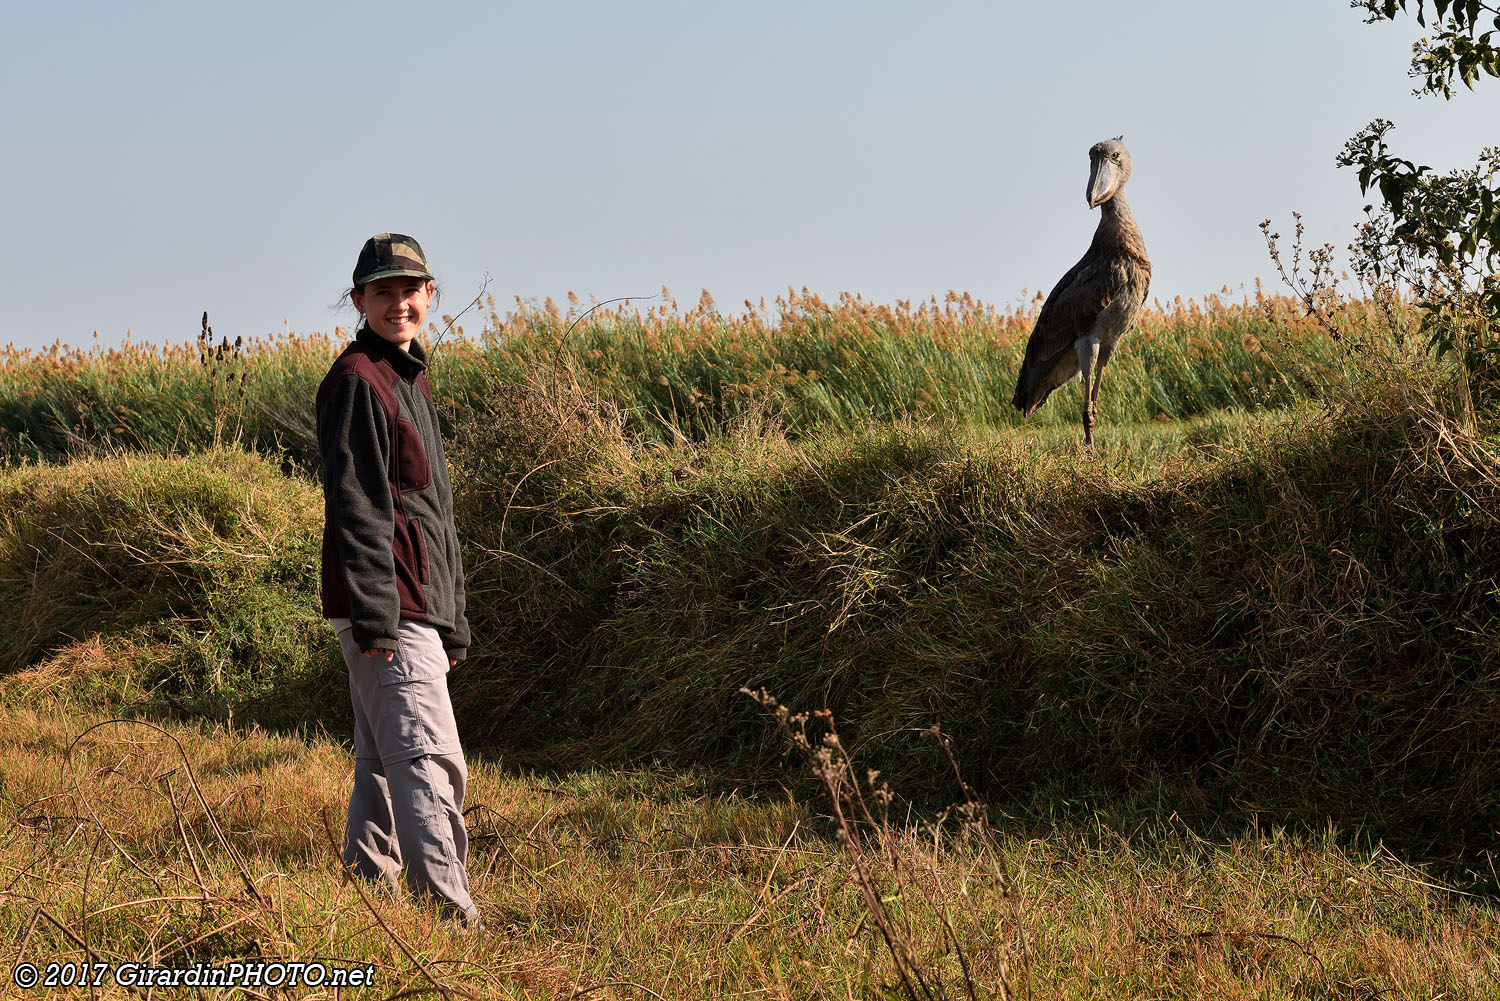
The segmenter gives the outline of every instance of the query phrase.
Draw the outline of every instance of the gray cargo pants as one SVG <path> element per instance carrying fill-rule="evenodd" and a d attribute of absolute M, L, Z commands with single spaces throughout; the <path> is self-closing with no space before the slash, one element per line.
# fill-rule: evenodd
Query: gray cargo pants
<path fill-rule="evenodd" d="M 424 624 L 401 620 L 396 654 L 388 663 L 382 655 L 367 657 L 357 646 L 347 619 L 333 619 L 349 674 L 351 699 L 355 718 L 355 769 L 342 862 L 361 878 L 395 883 L 404 866 L 404 881 L 416 895 L 434 897 L 447 917 L 472 921 L 479 916 L 470 897 L 465 866 L 468 843 L 462 812 L 467 773 L 446 683 L 448 660 L 436 630 Z"/>

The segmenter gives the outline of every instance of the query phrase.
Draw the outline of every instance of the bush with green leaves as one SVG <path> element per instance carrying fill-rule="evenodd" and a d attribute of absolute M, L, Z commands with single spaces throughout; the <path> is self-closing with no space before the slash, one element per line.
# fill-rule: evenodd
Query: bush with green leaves
<path fill-rule="evenodd" d="M 1381 208 L 1371 207 L 1354 246 L 1354 263 L 1362 281 L 1391 282 L 1411 292 L 1423 313 L 1422 330 L 1430 346 L 1440 355 L 1450 355 L 1462 364 L 1466 378 L 1460 381 L 1465 407 L 1489 408 L 1500 401 L 1500 275 L 1495 274 L 1500 252 L 1500 147 L 1485 147 L 1475 167 L 1442 173 L 1394 154 L 1386 141 L 1394 124 L 1377 118 L 1349 140 L 1336 162 L 1357 169 L 1362 192 L 1378 192 Z M 1416 42 L 1409 75 L 1420 82 L 1415 93 L 1453 99 L 1456 80 L 1472 91 L 1481 75 L 1500 77 L 1500 6 L 1476 0 L 1353 0 L 1352 6 L 1367 11 L 1369 23 L 1413 16 L 1420 26 L 1437 32 Z"/>

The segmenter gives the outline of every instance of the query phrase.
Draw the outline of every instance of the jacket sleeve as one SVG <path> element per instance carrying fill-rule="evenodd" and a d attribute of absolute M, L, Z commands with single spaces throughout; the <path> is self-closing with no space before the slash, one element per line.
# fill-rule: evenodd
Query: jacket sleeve
<path fill-rule="evenodd" d="M 470 631 L 466 616 L 466 602 L 464 572 L 456 530 L 452 539 L 455 611 L 453 627 L 449 630 L 439 630 L 443 644 L 449 658 L 457 662 L 464 661 L 471 642 Z"/>
<path fill-rule="evenodd" d="M 353 636 L 360 649 L 397 650 L 400 608 L 393 551 L 394 509 L 388 474 L 390 450 L 389 428 L 384 410 L 367 380 L 351 373 L 333 387 L 318 415 L 318 441 L 324 469 L 324 491 L 343 578 L 350 599 Z"/>
<path fill-rule="evenodd" d="M 437 627 L 447 656 L 455 662 L 463 661 L 471 644 L 471 634 L 466 615 L 465 577 L 460 543 L 451 513 L 443 530 L 447 533 L 447 549 L 451 554 L 451 569 L 453 581 L 454 614 L 452 627 Z M 452 488 L 445 455 L 441 449 L 433 459 L 434 473 L 438 478 L 450 513 L 453 505 Z M 433 416 L 433 427 L 438 426 L 435 410 Z"/>

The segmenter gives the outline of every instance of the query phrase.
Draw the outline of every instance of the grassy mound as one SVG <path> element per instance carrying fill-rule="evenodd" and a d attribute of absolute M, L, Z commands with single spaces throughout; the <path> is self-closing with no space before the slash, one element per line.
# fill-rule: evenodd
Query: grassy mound
<path fill-rule="evenodd" d="M 1272 418 L 1211 418 L 1183 427 L 1119 431 L 1094 456 L 1080 454 L 1072 434 L 1015 436 L 907 424 L 791 441 L 772 430 L 744 427 L 702 445 L 642 449 L 609 408 L 551 393 L 513 394 L 467 436 L 458 456 L 465 538 L 479 556 L 470 569 L 478 647 L 457 687 L 475 739 L 540 762 L 692 761 L 759 772 L 781 749 L 740 686 L 765 687 L 791 706 L 832 708 L 871 764 L 936 784 L 944 768 L 912 738 L 936 721 L 962 739 L 968 775 L 993 799 L 1042 812 L 1079 797 L 1170 794 L 1175 807 L 1236 824 L 1258 818 L 1356 830 L 1453 862 L 1494 846 L 1500 819 L 1500 636 L 1493 555 L 1500 544 L 1500 457 L 1495 447 L 1390 399 Z"/>
<path fill-rule="evenodd" d="M 782 742 L 740 687 L 767 688 L 789 706 L 832 709 L 861 760 L 900 777 L 904 792 L 951 796 L 945 765 L 915 735 L 937 722 L 959 739 L 967 775 L 991 801 L 1023 815 L 1151 799 L 1217 830 L 1269 821 L 1338 828 L 1404 846 L 1424 860 L 1475 865 L 1500 828 L 1500 645 L 1494 554 L 1500 541 L 1500 450 L 1388 392 L 1342 404 L 1105 428 L 1095 454 L 1082 453 L 1072 426 L 1015 431 L 915 421 L 796 433 L 749 407 L 709 436 L 661 445 L 629 413 L 564 376 L 500 386 L 459 427 L 452 454 L 476 645 L 453 685 L 468 743 L 535 767 L 644 762 L 707 765 L 750 780 L 783 775 Z M 347 732 L 344 672 L 316 605 L 319 492 L 273 460 L 221 449 L 188 459 L 121 456 L 0 472 L 0 592 L 18 623 L 0 659 L 7 693 L 69 692 L 155 710 L 291 727 L 314 721 Z"/>
<path fill-rule="evenodd" d="M 317 490 L 252 454 L 221 449 L 188 458 L 152 458 L 128 454 L 55 466 L 22 466 L 0 472 L 0 601 L 13 611 L 9 641 L 0 652 L 0 673 L 11 675 L 10 686 L 221 718 L 240 712 L 264 722 L 291 727 L 312 716 L 348 714 L 341 671 L 330 673 L 328 631 L 309 596 L 316 595 L 322 502 Z"/>

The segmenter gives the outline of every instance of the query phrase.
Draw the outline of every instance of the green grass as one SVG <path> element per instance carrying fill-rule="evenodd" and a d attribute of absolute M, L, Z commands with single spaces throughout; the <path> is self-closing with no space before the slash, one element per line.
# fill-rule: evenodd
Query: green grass
<path fill-rule="evenodd" d="M 1185 424 L 1111 430 L 1090 455 L 1070 430 L 1021 434 L 916 422 L 789 438 L 766 424 L 667 449 L 635 446 L 612 411 L 546 395 L 507 401 L 456 453 L 464 536 L 479 557 L 469 568 L 480 644 L 455 691 L 481 739 L 538 763 L 664 761 L 761 773 L 779 752 L 737 689 L 762 686 L 793 705 L 834 708 L 850 738 L 868 743 L 876 765 L 926 787 L 945 771 L 909 737 L 937 721 L 965 741 L 967 768 L 986 795 L 1031 812 L 1054 802 L 1151 792 L 1203 822 L 1231 829 L 1258 816 L 1315 827 L 1327 822 L 1465 869 L 1494 845 L 1499 634 L 1493 565 L 1500 465 L 1493 443 L 1459 434 L 1384 397 L 1341 408 L 1209 416 Z"/>
<path fill-rule="evenodd" d="M 709 438 L 748 414 L 771 410 L 792 435 L 910 418 L 1013 427 L 1021 421 L 1009 403 L 1034 310 L 998 310 L 965 296 L 891 308 L 847 296 L 831 304 L 805 293 L 735 314 L 720 312 L 710 300 L 684 312 L 666 304 L 646 312 L 602 310 L 579 322 L 582 307 L 522 306 L 502 316 L 493 309 L 478 336 L 451 335 L 436 351 L 432 376 L 436 397 L 455 430 L 498 394 L 529 384 L 574 383 L 619 409 L 633 432 L 657 442 Z M 312 471 L 317 465 L 312 406 L 315 389 L 341 344 L 324 335 L 250 340 L 202 339 L 194 346 L 0 351 L 0 458 L 49 460 L 122 448 L 158 454 L 198 451 L 233 440 Z M 1280 407 L 1324 395 L 1345 365 L 1335 344 L 1307 323 L 1291 300 L 1260 298 L 1236 304 L 1221 300 L 1151 309 L 1113 362 L 1098 408 L 1103 422 L 1119 424 Z M 1064 392 L 1032 418 L 1036 423 L 1076 425 L 1080 419 L 1076 399 Z M 1373 330 L 1374 317 L 1356 309 L 1355 329 Z"/>
<path fill-rule="evenodd" d="M 342 720 L 336 708 L 345 698 L 316 602 L 322 510 L 318 491 L 259 457 L 235 449 L 156 459 L 130 453 L 55 466 L 26 465 L 0 470 L 0 599 L 12 612 L 9 641 L 0 652 L 0 673 L 58 697 L 229 719 L 237 712 L 266 724 L 291 727 L 306 719 Z"/>
<path fill-rule="evenodd" d="M 1485 885 L 1500 799 L 1500 636 L 1493 565 L 1500 461 L 1492 444 L 1380 394 L 1340 407 L 1221 414 L 1102 432 L 1099 449 L 1085 453 L 1070 427 L 1019 433 L 957 424 L 907 422 L 789 435 L 773 420 L 748 418 L 707 439 L 654 445 L 617 409 L 582 390 L 540 387 L 500 393 L 465 427 L 452 453 L 476 644 L 452 688 L 471 745 L 499 749 L 529 767 L 628 766 L 645 761 L 710 769 L 756 787 L 780 776 L 780 744 L 738 689 L 764 687 L 792 705 L 835 710 L 850 741 L 918 796 L 945 795 L 945 766 L 912 737 L 937 721 L 963 741 L 966 769 L 987 800 L 1022 814 L 1154 796 L 1210 834 L 1231 834 L 1259 821 L 1317 829 L 1326 824 Z M 32 692 L 62 687 L 74 699 L 290 729 L 348 726 L 337 652 L 316 611 L 318 490 L 267 461 L 231 449 L 188 458 L 122 457 L 4 472 L 0 596 L 21 611 L 7 669 Z"/>

